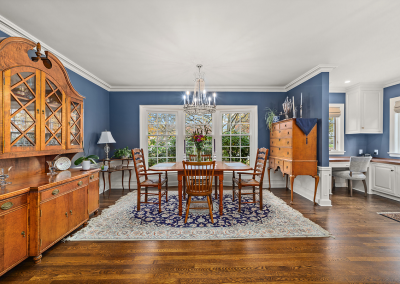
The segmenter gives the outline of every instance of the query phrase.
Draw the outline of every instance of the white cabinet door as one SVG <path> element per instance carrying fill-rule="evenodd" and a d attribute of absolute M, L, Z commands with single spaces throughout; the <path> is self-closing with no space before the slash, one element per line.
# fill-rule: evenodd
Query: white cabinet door
<path fill-rule="evenodd" d="M 371 170 L 372 168 L 372 190 L 392 195 L 395 195 L 395 174 L 396 166 L 392 165 L 376 163 L 372 165 Z"/>
<path fill-rule="evenodd" d="M 346 130 L 346 134 L 348 134 L 359 133 L 360 127 L 360 99 L 359 92 L 357 91 L 351 91 L 346 93 L 346 109 L 345 114 Z"/>
<path fill-rule="evenodd" d="M 361 128 L 360 133 L 382 133 L 383 129 L 383 113 L 382 115 L 383 107 L 383 95 L 381 91 L 373 90 L 365 90 L 361 92 L 360 98 L 361 114 L 361 119 L 360 126 Z"/>

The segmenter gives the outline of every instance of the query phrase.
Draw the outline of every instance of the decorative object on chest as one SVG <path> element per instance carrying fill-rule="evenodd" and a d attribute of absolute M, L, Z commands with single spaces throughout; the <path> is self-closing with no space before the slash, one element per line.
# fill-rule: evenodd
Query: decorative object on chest
<path fill-rule="evenodd" d="M 65 157 L 60 157 L 54 161 L 56 162 L 54 163 L 57 170 L 63 171 L 69 169 L 71 165 L 71 160 L 69 158 Z"/>
<path fill-rule="evenodd" d="M 9 184 L 13 184 L 11 182 L 7 182 L 6 179 L 9 178 L 9 173 L 12 168 L 12 166 L 8 168 L 0 168 L 0 186 L 3 187 L 4 187 Z"/>
<path fill-rule="evenodd" d="M 279 168 L 284 176 L 286 175 L 286 188 L 288 181 L 288 177 L 290 177 L 291 191 L 291 203 L 293 203 L 293 185 L 295 177 L 299 175 L 309 175 L 315 178 L 315 182 L 314 203 L 315 203 L 316 192 L 319 180 L 319 177 L 317 173 L 317 129 L 315 126 L 317 122 L 317 119 L 308 119 L 294 118 L 281 121 L 277 123 L 273 123 L 270 132 L 270 154 L 268 170 L 268 175 L 269 183 L 270 185 L 270 169 L 277 171 Z"/>
<path fill-rule="evenodd" d="M 99 140 L 97 144 L 106 144 L 104 148 L 104 150 L 106 154 L 106 160 L 109 160 L 109 156 L 108 156 L 110 151 L 110 147 L 107 145 L 110 143 L 116 143 L 116 142 L 112 136 L 110 131 L 105 130 L 105 131 L 102 132 Z"/>

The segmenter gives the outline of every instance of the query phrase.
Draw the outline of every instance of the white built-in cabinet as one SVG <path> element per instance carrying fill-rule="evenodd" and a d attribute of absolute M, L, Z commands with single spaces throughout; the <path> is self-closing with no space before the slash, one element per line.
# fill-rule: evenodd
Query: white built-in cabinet
<path fill-rule="evenodd" d="M 370 170 L 370 184 L 372 193 L 389 197 L 394 197 L 397 199 L 400 195 L 400 166 L 398 165 L 378 163 L 371 163 Z"/>
<path fill-rule="evenodd" d="M 345 112 L 346 134 L 369 133 L 383 133 L 383 88 L 379 86 L 357 84 L 357 85 L 349 89 L 346 93 L 346 110 Z"/>

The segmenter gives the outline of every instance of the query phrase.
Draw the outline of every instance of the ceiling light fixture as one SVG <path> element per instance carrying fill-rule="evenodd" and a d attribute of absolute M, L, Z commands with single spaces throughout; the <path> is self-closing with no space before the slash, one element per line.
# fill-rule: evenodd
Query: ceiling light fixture
<path fill-rule="evenodd" d="M 352 81 L 348 80 L 344 82 L 346 83 L 346 84 L 351 82 Z"/>
<path fill-rule="evenodd" d="M 189 114 L 213 114 L 216 110 L 216 93 L 213 93 L 212 98 L 213 96 L 213 105 L 211 102 L 211 95 L 207 96 L 207 92 L 205 88 L 204 73 L 201 73 L 202 64 L 195 65 L 199 70 L 198 74 L 195 74 L 195 84 L 194 91 L 192 96 L 192 100 L 190 100 L 190 93 L 188 90 L 186 93 L 186 97 L 184 94 L 184 111 Z"/>

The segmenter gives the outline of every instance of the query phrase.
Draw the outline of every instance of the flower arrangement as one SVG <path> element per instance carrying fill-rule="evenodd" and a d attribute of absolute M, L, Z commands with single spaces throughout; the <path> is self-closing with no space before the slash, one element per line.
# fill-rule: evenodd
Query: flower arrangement
<path fill-rule="evenodd" d="M 204 135 L 197 130 L 195 131 L 194 131 L 190 139 L 191 142 L 194 142 L 197 152 L 197 159 L 200 163 L 201 159 L 201 152 L 204 147 L 204 144 L 207 140 L 208 139 L 206 135 Z"/>

